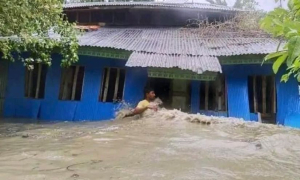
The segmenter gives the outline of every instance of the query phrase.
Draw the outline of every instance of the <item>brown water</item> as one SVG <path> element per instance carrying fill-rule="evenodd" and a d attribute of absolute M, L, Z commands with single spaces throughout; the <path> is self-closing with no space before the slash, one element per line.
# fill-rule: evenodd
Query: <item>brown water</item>
<path fill-rule="evenodd" d="M 271 125 L 264 125 L 256 123 L 246 123 L 239 120 L 215 118 L 185 114 L 178 111 L 162 111 L 155 116 L 137 120 L 128 119 L 100 122 L 66 123 L 40 125 L 36 124 L 0 124 L 0 180 L 66 180 L 77 179 L 84 180 L 107 179 L 138 180 L 186 180 L 190 179 L 213 180 L 296 180 L 300 179 L 300 131 Z M 191 123 L 191 121 L 198 122 L 198 120 L 211 122 L 210 126 L 199 123 Z"/>

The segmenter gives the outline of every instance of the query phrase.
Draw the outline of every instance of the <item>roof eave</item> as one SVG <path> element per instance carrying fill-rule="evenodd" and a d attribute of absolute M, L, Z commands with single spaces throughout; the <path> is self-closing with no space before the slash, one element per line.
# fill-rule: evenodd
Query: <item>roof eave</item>
<path fill-rule="evenodd" d="M 197 7 L 200 5 L 195 3 L 194 7 L 188 5 L 194 5 L 190 3 L 182 4 L 161 3 L 145 3 L 141 4 L 137 3 L 127 3 L 129 4 L 123 3 L 114 3 L 110 4 L 88 3 L 71 3 L 69 4 L 65 4 L 63 8 L 66 10 L 77 9 L 75 10 L 84 9 L 115 9 L 119 7 L 122 8 L 135 8 L 154 9 L 152 8 L 159 9 L 180 9 L 199 10 L 203 10 L 217 12 L 237 12 L 244 11 L 238 9 L 227 7 L 220 6 L 216 6 L 206 7 L 206 5 L 203 5 L 203 7 Z"/>

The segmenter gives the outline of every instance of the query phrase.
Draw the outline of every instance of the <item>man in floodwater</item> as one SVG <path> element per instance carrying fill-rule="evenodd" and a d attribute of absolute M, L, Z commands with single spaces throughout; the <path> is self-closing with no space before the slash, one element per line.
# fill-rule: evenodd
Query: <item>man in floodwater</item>
<path fill-rule="evenodd" d="M 137 106 L 132 112 L 125 116 L 126 117 L 128 117 L 136 115 L 143 115 L 143 114 L 146 110 L 151 109 L 155 111 L 157 111 L 157 105 L 150 105 L 151 102 L 154 101 L 155 97 L 155 93 L 153 89 L 151 88 L 146 88 L 145 87 L 144 92 L 145 99 L 139 102 Z"/>

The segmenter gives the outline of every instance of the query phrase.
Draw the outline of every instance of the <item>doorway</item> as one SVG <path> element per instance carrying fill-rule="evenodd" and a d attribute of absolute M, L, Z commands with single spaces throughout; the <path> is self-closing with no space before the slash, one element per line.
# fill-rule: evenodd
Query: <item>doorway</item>
<path fill-rule="evenodd" d="M 222 112 L 227 115 L 227 92 L 226 87 L 225 76 L 223 75 L 219 75 L 216 79 L 215 81 L 210 81 L 202 82 L 200 88 L 200 111 L 207 111 Z"/>
<path fill-rule="evenodd" d="M 250 113 L 254 113 L 258 115 L 258 119 L 263 123 L 274 124 L 276 124 L 277 102 L 276 92 L 275 77 L 274 75 L 271 75 L 267 76 L 252 76 L 248 77 L 248 93 L 249 101 Z"/>
<path fill-rule="evenodd" d="M 184 112 L 189 112 L 190 110 L 190 81 L 186 80 L 171 79 L 157 78 L 148 78 L 147 85 L 155 90 L 156 97 L 159 97 L 163 102 L 163 107 L 167 109 L 178 109 Z"/>
<path fill-rule="evenodd" d="M 163 108 L 164 107 L 168 109 L 171 108 L 171 92 L 170 94 L 171 88 L 171 79 L 155 78 L 148 78 L 147 85 L 149 87 L 153 88 L 155 91 L 156 97 L 158 97 L 162 100 L 163 104 Z"/>

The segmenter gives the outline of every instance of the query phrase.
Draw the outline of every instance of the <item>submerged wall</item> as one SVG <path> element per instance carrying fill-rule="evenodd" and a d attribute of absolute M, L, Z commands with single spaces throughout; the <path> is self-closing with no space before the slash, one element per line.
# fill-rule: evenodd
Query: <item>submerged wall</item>
<path fill-rule="evenodd" d="M 228 115 L 231 117 L 242 118 L 246 120 L 257 120 L 251 118 L 249 103 L 248 90 L 248 78 L 249 76 L 258 75 L 270 75 L 272 74 L 272 70 L 270 66 L 268 65 L 261 66 L 259 65 L 227 65 L 223 66 L 223 72 L 225 75 L 227 85 L 228 103 Z"/>
<path fill-rule="evenodd" d="M 195 113 L 197 108 L 200 113 L 208 115 L 221 116 L 228 116 L 232 117 L 241 118 L 252 121 L 257 121 L 257 115 L 250 112 L 248 92 L 248 77 L 255 75 L 269 75 L 273 74 L 271 65 L 223 65 L 222 68 L 226 79 L 228 99 L 228 112 L 201 111 L 199 111 L 199 101 L 193 99 L 191 106 L 194 113 Z M 277 109 L 276 120 L 277 124 L 285 124 L 285 121 L 289 120 L 289 124 L 292 120 L 293 128 L 295 121 L 299 121 L 299 128 L 300 126 L 300 99 L 298 87 L 298 83 L 295 79 L 291 79 L 286 83 L 280 82 L 281 75 L 284 73 L 284 67 L 281 72 L 276 75 L 276 87 L 277 105 Z M 193 89 L 194 93 L 199 87 L 193 86 L 194 90 Z"/>
<path fill-rule="evenodd" d="M 47 73 L 44 99 L 33 99 L 25 98 L 24 94 L 25 78 L 25 67 L 19 62 L 11 63 L 9 67 L 8 79 L 9 85 L 7 89 L 4 112 L 4 117 L 28 118 L 36 119 L 36 118 L 47 121 L 53 121 L 70 120 L 74 121 L 81 120 L 105 120 L 113 118 L 116 109 L 120 108 L 120 104 L 114 103 L 104 103 L 98 101 L 103 73 L 104 67 L 125 67 L 125 61 L 123 60 L 98 58 L 98 57 L 81 56 L 78 65 L 83 65 L 85 68 L 82 96 L 80 101 L 66 101 L 58 99 L 59 95 L 60 81 L 61 75 L 60 60 L 60 56 L 54 56 L 53 65 L 49 68 Z M 124 95 L 124 100 L 133 104 L 136 104 L 143 96 L 143 89 L 145 85 L 147 77 L 147 72 L 138 68 L 126 68 Z"/>
<path fill-rule="evenodd" d="M 68 101 L 58 100 L 61 74 L 60 61 L 59 56 L 54 56 L 53 65 L 49 68 L 47 73 L 44 99 L 33 99 L 25 98 L 24 93 L 25 87 L 25 68 L 20 62 L 10 63 L 8 73 L 8 85 L 5 100 L 3 113 L 5 117 L 11 117 L 37 119 L 48 121 L 59 120 L 57 121 L 68 120 L 76 121 L 87 120 L 104 120 L 113 118 L 115 112 L 120 106 L 120 104 L 99 102 L 98 100 L 102 81 L 103 71 L 105 67 L 121 67 L 125 68 L 125 60 L 98 58 L 100 57 L 81 56 L 78 64 L 85 66 L 84 82 L 81 101 Z M 268 75 L 272 74 L 272 69 L 270 65 L 223 65 L 223 72 L 226 78 L 228 98 L 228 112 L 200 111 L 200 94 L 199 96 L 200 86 L 205 83 L 197 81 L 192 81 L 191 96 L 191 113 L 201 113 L 209 115 L 228 116 L 257 121 L 257 116 L 250 113 L 248 94 L 248 76 L 255 75 Z M 287 83 L 280 83 L 281 72 L 276 78 L 277 108 L 277 124 L 284 124 L 286 119 L 295 119 L 296 115 L 300 113 L 300 106 L 298 84 L 296 80 L 292 79 Z M 147 78 L 147 73 L 146 69 L 134 68 L 126 68 L 126 73 L 123 99 L 134 106 L 143 96 L 143 89 L 146 84 Z"/>
<path fill-rule="evenodd" d="M 295 78 L 290 78 L 288 82 L 286 83 L 280 82 L 281 76 L 277 76 L 276 79 L 277 85 L 276 83 L 277 93 L 277 107 L 278 111 L 277 116 L 277 120 L 279 124 L 300 128 L 300 97 L 299 84 Z M 284 74 L 286 68 L 282 68 L 280 72 L 280 75 Z"/>

